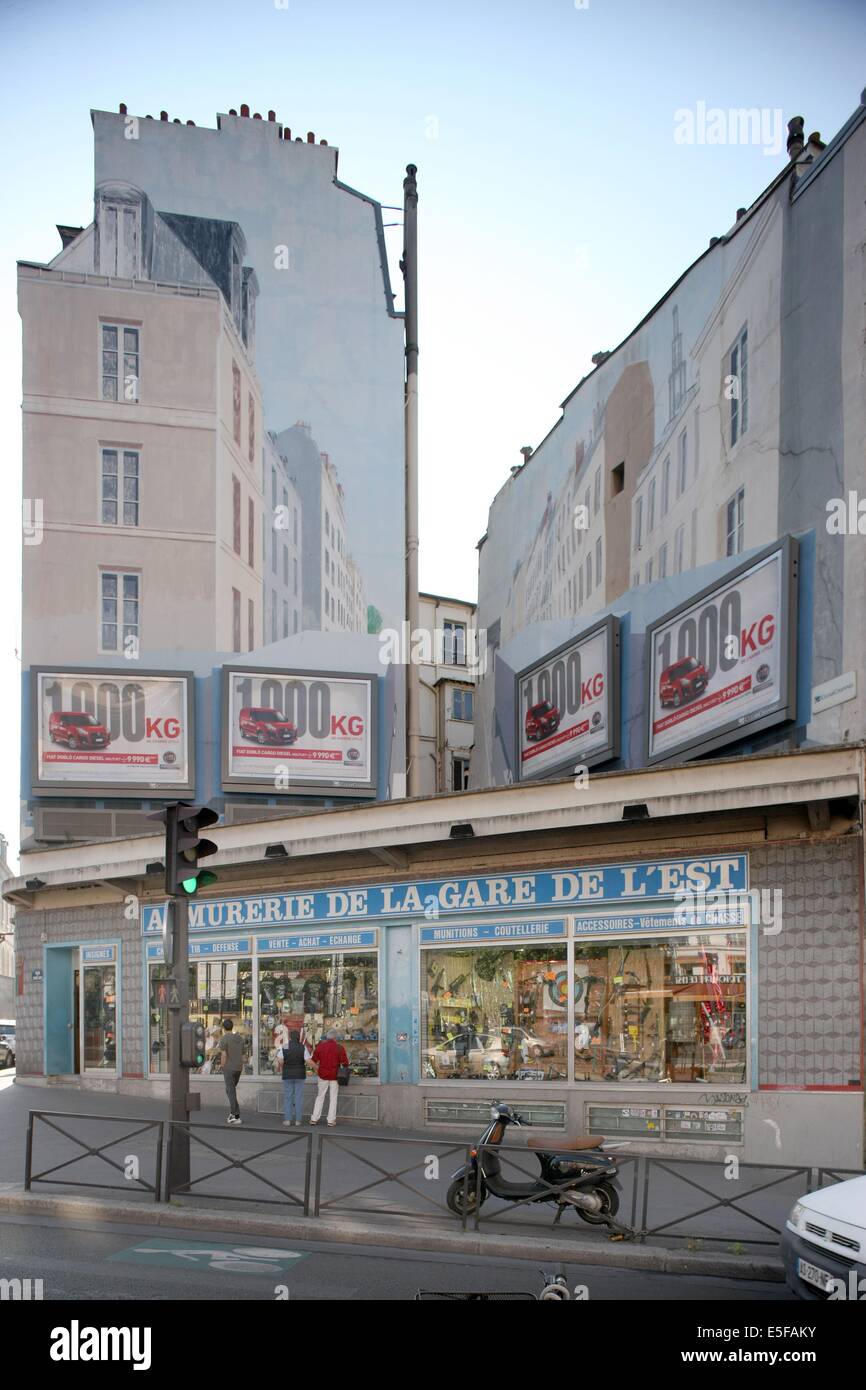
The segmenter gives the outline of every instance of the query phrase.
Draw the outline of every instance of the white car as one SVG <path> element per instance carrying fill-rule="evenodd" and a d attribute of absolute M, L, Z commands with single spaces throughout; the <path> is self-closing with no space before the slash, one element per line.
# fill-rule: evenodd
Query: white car
<path fill-rule="evenodd" d="M 866 1300 L 866 1175 L 818 1189 L 799 1198 L 789 1214 L 780 1240 L 788 1285 L 802 1299 L 851 1301 Z"/>

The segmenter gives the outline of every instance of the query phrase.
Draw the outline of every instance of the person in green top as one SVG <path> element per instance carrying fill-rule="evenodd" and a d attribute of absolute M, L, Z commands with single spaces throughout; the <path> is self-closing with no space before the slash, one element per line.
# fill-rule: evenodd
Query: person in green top
<path fill-rule="evenodd" d="M 237 1085 L 243 1071 L 244 1053 L 244 1041 L 243 1036 L 233 1031 L 233 1019 L 227 1017 L 223 1022 L 223 1034 L 214 1050 L 219 1053 L 229 1107 L 228 1124 L 242 1124 L 237 1095 Z"/>

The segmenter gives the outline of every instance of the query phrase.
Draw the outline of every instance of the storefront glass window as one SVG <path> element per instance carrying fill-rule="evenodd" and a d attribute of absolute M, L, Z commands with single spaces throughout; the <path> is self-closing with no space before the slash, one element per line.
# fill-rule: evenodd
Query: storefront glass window
<path fill-rule="evenodd" d="M 331 1027 L 338 1031 L 349 1056 L 351 1072 L 362 1077 L 373 1077 L 379 1074 L 378 966 L 376 954 L 325 953 L 306 957 L 293 956 L 259 960 L 259 1070 L 262 1075 L 276 1071 L 276 1050 L 286 1042 L 290 1031 L 297 1030 L 311 1049 Z"/>
<path fill-rule="evenodd" d="M 253 1021 L 252 963 L 249 958 L 233 960 L 208 958 L 189 962 L 189 1017 L 191 1022 L 203 1022 L 206 1029 L 206 1051 L 208 1058 L 222 1034 L 222 1022 L 228 1018 L 232 1019 L 234 1031 L 245 1037 L 244 1073 L 252 1073 Z M 170 973 L 164 964 L 150 965 L 150 1045 L 149 1064 L 151 1073 L 168 1073 L 168 1056 L 169 1018 L 166 981 Z M 213 1059 L 212 1074 L 219 1074 L 220 1064 L 218 1055 Z"/>
<path fill-rule="evenodd" d="M 98 1069 L 116 1069 L 116 966 L 112 964 L 104 966 L 84 965 L 83 970 L 83 1066 L 85 1070 Z"/>
<path fill-rule="evenodd" d="M 599 1082 L 695 1082 L 722 1087 L 746 1082 L 746 932 L 714 932 L 678 938 L 575 943 L 575 1080 Z"/>
<path fill-rule="evenodd" d="M 510 948 L 483 947 L 449 950 L 427 950 L 421 952 L 422 1018 L 422 1078 L 487 1079 L 507 1078 L 528 1081 L 567 1080 L 567 950 L 565 944 L 542 944 Z"/>

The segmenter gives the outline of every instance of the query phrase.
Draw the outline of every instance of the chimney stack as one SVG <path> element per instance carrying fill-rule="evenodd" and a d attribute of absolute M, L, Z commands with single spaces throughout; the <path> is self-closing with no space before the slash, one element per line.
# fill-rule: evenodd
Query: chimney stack
<path fill-rule="evenodd" d="M 804 126 L 804 117 L 798 116 L 788 121 L 788 132 L 787 149 L 789 160 L 796 161 L 802 152 L 805 143 L 803 134 Z"/>

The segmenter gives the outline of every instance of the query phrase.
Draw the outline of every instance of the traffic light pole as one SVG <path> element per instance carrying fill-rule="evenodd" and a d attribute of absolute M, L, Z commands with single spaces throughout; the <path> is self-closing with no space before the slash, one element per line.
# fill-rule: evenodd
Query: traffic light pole
<path fill-rule="evenodd" d="M 172 1125 L 169 1154 L 169 1175 L 170 1189 L 174 1192 L 190 1183 L 190 1148 L 188 1126 L 190 1114 L 189 1069 L 181 1065 L 181 1027 L 189 1020 L 188 913 L 188 900 L 175 897 L 169 900 L 165 909 L 173 915 L 173 958 L 170 970 L 169 1009 L 170 1015 L 170 1120 L 177 1123 Z"/>

